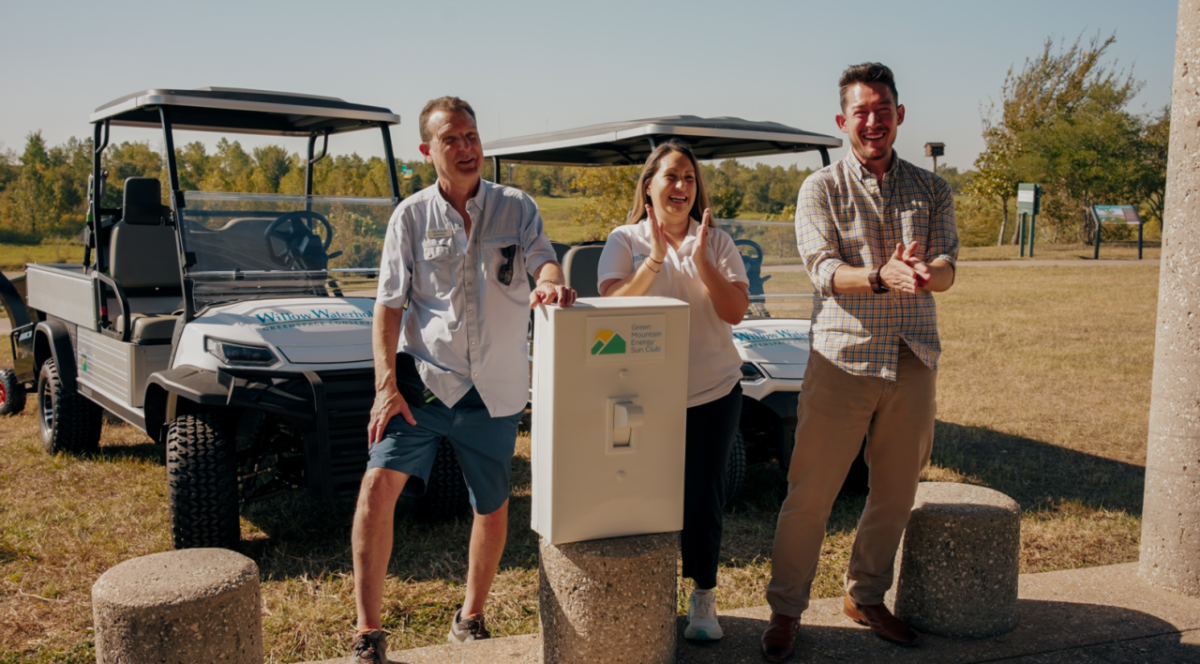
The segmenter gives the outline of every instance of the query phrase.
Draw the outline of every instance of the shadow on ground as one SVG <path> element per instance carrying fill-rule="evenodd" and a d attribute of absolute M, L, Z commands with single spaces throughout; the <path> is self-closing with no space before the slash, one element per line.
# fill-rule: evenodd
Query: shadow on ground
<path fill-rule="evenodd" d="M 1007 661 L 1031 664 L 1035 662 L 1176 662 L 1200 660 L 1200 647 L 1182 642 L 1178 627 L 1153 615 L 1121 607 L 1037 600 L 1018 600 L 1018 627 L 1007 634 L 981 639 L 957 639 L 924 634 L 915 648 L 900 648 L 876 638 L 868 628 L 859 627 L 838 615 L 815 615 L 817 624 L 801 623 L 794 662 L 884 661 L 929 663 Z M 686 642 L 681 636 L 687 621 L 681 617 L 677 623 L 679 646 L 677 652 L 679 664 L 755 661 L 766 620 L 747 617 L 730 616 L 721 618 L 726 637 L 718 643 L 698 645 Z"/>
<path fill-rule="evenodd" d="M 1142 467 L 986 429 L 938 421 L 936 427 L 933 464 L 963 475 L 966 481 L 995 489 L 1015 498 L 1026 512 L 1049 508 L 1065 502 L 1140 515 L 1144 472 Z M 352 500 L 331 504 L 316 500 L 301 491 L 245 507 L 242 515 L 264 535 L 242 543 L 243 552 L 256 560 L 267 574 L 287 576 L 310 573 L 316 568 L 336 573 L 351 571 L 350 534 L 354 505 Z M 397 506 L 395 525 L 396 539 L 389 574 L 418 581 L 439 580 L 464 581 L 471 522 L 470 515 L 449 522 L 427 523 L 416 519 L 403 498 Z M 727 510 L 725 537 L 722 546 L 722 565 L 736 567 L 759 564 L 770 557 L 778 509 L 786 493 L 786 476 L 775 463 L 751 465 L 741 500 Z M 508 542 L 500 568 L 535 570 L 538 559 L 538 537 L 529 527 L 531 470 L 529 460 L 517 456 L 513 463 L 513 496 L 510 500 Z M 827 527 L 830 534 L 853 532 L 867 496 L 861 493 L 845 492 L 836 501 Z M 114 453 L 157 453 L 155 445 L 114 448 Z"/>

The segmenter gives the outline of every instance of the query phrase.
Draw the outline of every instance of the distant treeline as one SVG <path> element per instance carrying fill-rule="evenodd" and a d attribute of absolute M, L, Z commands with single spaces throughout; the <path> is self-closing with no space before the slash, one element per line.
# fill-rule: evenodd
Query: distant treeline
<path fill-rule="evenodd" d="M 81 231 L 86 212 L 87 181 L 91 170 L 92 140 L 72 138 L 57 146 L 48 146 L 39 131 L 28 134 L 23 152 L 0 151 L 0 241 L 34 243 L 50 237 L 73 237 Z M 303 194 L 304 185 L 304 159 L 275 144 L 245 150 L 238 141 L 219 140 L 212 151 L 197 141 L 176 149 L 181 189 L 190 190 L 253 193 Z M 716 215 L 722 218 L 733 218 L 742 212 L 765 218 L 777 218 L 794 205 L 800 185 L 812 170 L 764 165 L 747 166 L 733 160 L 701 165 Z M 332 155 L 318 162 L 314 172 L 314 192 L 319 195 L 362 197 L 389 197 L 390 191 L 385 160 L 377 157 L 368 159 L 352 154 Z M 166 188 L 165 156 L 145 142 L 127 142 L 112 145 L 103 153 L 103 167 L 108 173 L 103 206 L 119 207 L 126 177 L 159 177 Z M 589 195 L 586 175 L 608 170 L 545 166 L 503 165 L 502 180 L 537 197 L 568 197 Z M 433 166 L 421 161 L 396 161 L 409 173 L 401 178 L 401 194 L 406 196 L 436 181 Z M 485 163 L 483 177 L 493 180 L 490 161 Z"/>

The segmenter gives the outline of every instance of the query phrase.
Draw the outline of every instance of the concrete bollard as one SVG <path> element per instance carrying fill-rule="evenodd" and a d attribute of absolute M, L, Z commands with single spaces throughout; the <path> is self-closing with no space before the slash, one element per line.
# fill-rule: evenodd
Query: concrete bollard
<path fill-rule="evenodd" d="M 92 588 L 97 664 L 114 664 L 219 662 L 233 664 L 261 664 L 264 658 L 258 568 L 252 560 L 238 553 L 223 549 L 189 549 L 148 555 L 124 562 L 110 569 L 99 578 Z"/>
<path fill-rule="evenodd" d="M 1140 576 L 1149 583 L 1185 595 L 1200 597 L 1200 419 L 1197 407 L 1197 384 L 1200 374 L 1200 293 L 1196 288 L 1200 255 L 1200 226 L 1194 223 L 1200 208 L 1200 96 L 1200 0 L 1180 0 L 1178 14 L 1159 289 L 1139 563 Z"/>
<path fill-rule="evenodd" d="M 555 545 L 549 544 L 544 538 L 540 542 L 540 614 L 544 664 L 561 664 L 586 662 L 666 664 L 675 662 L 678 533 L 665 533 Z"/>
<path fill-rule="evenodd" d="M 1013 499 L 999 492 L 982 487 L 956 483 L 927 482 L 920 484 L 903 543 L 895 603 L 895 614 L 919 631 L 943 636 L 980 638 L 1008 632 L 1016 626 L 1020 543 L 1020 507 Z"/>

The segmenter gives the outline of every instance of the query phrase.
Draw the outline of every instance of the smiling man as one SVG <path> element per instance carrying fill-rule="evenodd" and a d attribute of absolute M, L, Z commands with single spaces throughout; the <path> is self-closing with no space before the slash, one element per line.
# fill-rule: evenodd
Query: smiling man
<path fill-rule="evenodd" d="M 450 625 L 448 640 L 455 643 L 489 638 L 482 610 L 505 546 L 510 475 L 518 422 L 526 404 L 529 382 L 526 344 L 529 308 L 541 303 L 571 306 L 576 293 L 563 285 L 562 273 L 533 199 L 519 190 L 486 182 L 479 177 L 484 155 L 472 107 L 454 96 L 431 100 L 419 116 L 420 151 L 435 167 L 438 181 L 404 201 L 395 209 L 386 233 L 372 327 L 377 393 L 369 424 L 370 461 L 360 489 L 352 536 L 358 627 L 351 660 L 360 664 L 387 663 L 381 612 L 383 588 L 393 540 L 393 512 L 400 493 L 422 495 L 441 439 L 449 440 L 464 474 L 475 514 L 469 547 L 466 597 Z M 533 275 L 536 285 L 531 291 L 525 272 Z"/>
<path fill-rule="evenodd" d="M 788 477 L 789 489 L 778 519 L 773 557 L 773 574 L 767 593 L 773 616 L 762 638 L 762 652 L 769 661 L 783 661 L 793 654 L 796 628 L 807 606 L 833 502 L 866 436 L 865 459 L 870 468 L 870 489 L 845 577 L 844 613 L 885 640 L 906 646 L 916 643 L 916 633 L 888 611 L 882 600 L 893 582 L 893 559 L 911 512 L 920 473 L 930 459 L 934 428 L 936 372 L 940 349 L 933 294 L 953 285 L 958 242 L 951 189 L 943 179 L 898 157 L 892 147 L 905 116 L 890 69 L 876 62 L 849 67 L 840 78 L 841 113 L 836 116 L 837 125 L 849 138 L 851 150 L 844 159 L 811 175 L 803 184 L 798 197 L 796 227 L 798 246 L 815 289 L 811 352 L 798 405 L 798 429 Z"/>

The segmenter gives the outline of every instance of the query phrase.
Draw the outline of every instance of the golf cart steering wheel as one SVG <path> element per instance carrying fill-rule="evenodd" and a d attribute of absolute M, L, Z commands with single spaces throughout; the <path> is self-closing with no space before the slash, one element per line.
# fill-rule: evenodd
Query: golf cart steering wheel
<path fill-rule="evenodd" d="M 297 210 L 280 215 L 263 231 L 270 259 L 281 266 L 305 269 L 324 269 L 328 258 L 326 254 L 332 240 L 333 228 L 328 219 L 319 213 L 306 210 Z M 317 221 L 325 228 L 326 236 L 323 241 L 302 222 L 305 218 Z M 277 251 L 273 239 L 283 243 L 284 247 L 282 251 Z"/>

